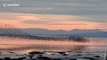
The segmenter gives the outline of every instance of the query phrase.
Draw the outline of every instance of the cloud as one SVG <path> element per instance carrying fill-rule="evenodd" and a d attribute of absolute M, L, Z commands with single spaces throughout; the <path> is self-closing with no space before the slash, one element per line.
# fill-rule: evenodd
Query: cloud
<path fill-rule="evenodd" d="M 66 15 L 60 15 L 46 14 L 31 14 L 17 13 L 0 13 L 0 18 L 1 16 L 0 21 L 0 25 L 3 27 L 5 27 L 5 24 L 8 25 L 12 26 L 16 28 L 39 28 L 48 29 L 55 30 L 59 29 L 57 30 L 61 29 L 65 30 L 78 29 L 95 29 L 98 25 L 99 27 L 99 23 L 94 22 L 82 21 L 79 19 L 84 19 L 85 17 L 76 16 Z M 13 18 L 14 16 L 14 20 Z"/>
<path fill-rule="evenodd" d="M 101 15 L 106 14 L 107 14 L 106 11 L 107 11 L 107 7 L 106 4 L 107 6 L 107 1 L 103 0 L 93 0 L 95 1 L 92 0 L 88 1 L 84 0 L 80 1 L 81 0 L 53 0 L 55 1 L 50 0 L 46 0 L 45 1 L 43 0 L 38 1 L 38 0 L 33 1 L 35 0 L 30 0 L 30 3 L 28 0 L 24 1 L 26 0 L 20 1 L 15 0 L 14 2 L 13 0 L 13 3 L 17 3 L 21 4 L 21 7 L 16 8 L 18 7 L 12 7 L 14 8 L 10 7 L 3 8 L 5 7 L 0 7 L 0 10 L 3 11 L 9 11 L 13 12 L 11 11 L 15 12 L 28 13 L 33 13 L 37 14 L 35 13 L 46 14 L 62 14 L 77 15 L 96 15 L 103 14 Z M 0 3 L 3 4 L 3 2 Z M 11 2 L 6 2 L 9 3 Z"/>
<path fill-rule="evenodd" d="M 21 23 L 33 24 L 47 24 L 53 21 L 40 20 L 27 20 Z"/>
<path fill-rule="evenodd" d="M 105 16 L 101 15 L 97 16 L 92 15 L 90 16 L 85 16 L 85 18 L 81 18 L 80 21 L 81 21 L 94 22 L 103 23 L 107 23 L 107 15 L 103 15 Z"/>
<path fill-rule="evenodd" d="M 71 26 L 76 25 L 87 25 L 87 23 L 83 23 L 79 21 L 68 21 L 62 22 L 65 20 L 61 21 L 56 20 L 58 21 L 46 20 L 26 20 L 21 23 L 32 24 L 38 24 L 45 25 L 43 24 L 48 25 L 61 25 L 59 26 L 64 25 L 73 25 Z"/>
<path fill-rule="evenodd" d="M 107 20 L 107 18 L 103 16 L 107 16 L 107 0 L 29 0 L 31 1 L 27 0 L 13 0 L 15 1 L 11 0 L 13 1 L 0 1 L 0 12 L 14 12 L 18 13 L 31 14 L 52 14 L 57 15 L 55 14 L 59 15 L 57 14 L 62 15 L 60 14 L 65 15 L 78 16 L 82 17 L 86 17 L 88 18 L 84 20 L 86 21 L 99 22 L 107 22 L 106 18 Z M 18 3 L 22 5 L 19 7 L 3 7 L 3 3 Z"/>
<path fill-rule="evenodd" d="M 84 17 L 79 17 L 79 16 L 71 16 L 71 15 L 52 15 L 52 14 L 50 15 L 50 14 L 34 14 L 33 16 L 38 19 L 34 19 L 32 20 L 32 19 L 28 20 L 26 19 L 26 20 L 24 20 L 22 23 L 26 23 L 26 24 L 42 24 L 42 25 L 45 24 L 45 25 L 77 25 L 81 23 L 73 23 L 73 22 L 80 22 L 80 19 L 84 18 Z M 82 20 L 81 22 L 83 22 Z M 73 23 L 73 24 L 72 23 Z M 82 25 L 82 24 L 81 25 Z M 84 25 L 84 24 L 83 25 Z"/>

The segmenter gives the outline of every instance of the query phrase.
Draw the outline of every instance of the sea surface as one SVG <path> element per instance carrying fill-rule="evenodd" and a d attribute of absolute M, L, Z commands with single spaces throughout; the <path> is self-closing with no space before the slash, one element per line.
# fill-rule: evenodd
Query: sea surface
<path fill-rule="evenodd" d="M 5 37 L 0 37 L 0 52 L 5 52 L 5 51 L 9 52 L 22 53 L 27 53 L 33 51 L 65 51 L 63 52 L 68 51 L 72 52 L 76 51 L 80 51 L 93 52 L 107 52 L 107 38 L 87 38 L 90 40 L 87 42 L 79 42 L 71 41 L 63 40 L 65 41 L 57 40 L 59 41 L 47 40 L 39 40 L 25 39 L 19 38 Z"/>

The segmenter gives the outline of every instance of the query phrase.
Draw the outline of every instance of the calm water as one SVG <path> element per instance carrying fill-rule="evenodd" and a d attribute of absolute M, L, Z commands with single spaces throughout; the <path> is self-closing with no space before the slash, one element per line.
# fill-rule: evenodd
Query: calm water
<path fill-rule="evenodd" d="M 91 41 L 82 43 L 70 41 L 54 41 L 50 40 L 52 41 L 37 40 L 22 39 L 18 38 L 14 38 L 4 37 L 0 37 L 0 51 L 12 51 L 18 53 L 26 53 L 32 51 L 93 51 L 91 52 L 97 51 L 98 52 L 103 51 L 107 51 L 107 43 L 106 45 L 107 39 L 102 39 L 104 40 L 98 39 L 93 39 L 95 40 L 91 39 L 89 40 Z"/>

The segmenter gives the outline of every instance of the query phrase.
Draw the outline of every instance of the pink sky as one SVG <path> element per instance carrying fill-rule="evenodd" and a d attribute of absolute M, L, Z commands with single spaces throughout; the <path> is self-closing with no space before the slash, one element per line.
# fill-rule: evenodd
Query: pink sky
<path fill-rule="evenodd" d="M 58 15 L 52 14 L 54 15 L 50 14 L 30 14 L 16 13 L 0 13 L 0 27 L 3 28 L 9 27 L 10 28 L 39 28 L 53 30 L 65 30 L 80 29 L 99 29 L 106 30 L 106 28 L 107 24 L 106 24 L 99 22 L 93 22 L 85 20 L 86 19 L 88 18 L 86 17 L 75 16 L 69 15 Z"/>

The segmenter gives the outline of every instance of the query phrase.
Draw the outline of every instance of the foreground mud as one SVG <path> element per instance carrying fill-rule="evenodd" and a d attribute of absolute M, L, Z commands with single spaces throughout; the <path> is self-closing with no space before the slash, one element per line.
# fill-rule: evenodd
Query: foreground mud
<path fill-rule="evenodd" d="M 81 51 L 77 52 L 44 52 L 32 51 L 34 52 L 30 52 L 26 54 L 17 54 L 13 52 L 1 52 L 0 55 L 0 60 L 106 60 L 106 53 L 104 52 L 79 52 Z"/>

